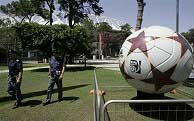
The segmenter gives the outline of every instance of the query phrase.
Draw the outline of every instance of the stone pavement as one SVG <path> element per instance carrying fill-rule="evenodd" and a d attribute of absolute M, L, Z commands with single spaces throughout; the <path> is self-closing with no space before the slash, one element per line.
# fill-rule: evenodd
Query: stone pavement
<path fill-rule="evenodd" d="M 24 68 L 23 71 L 36 70 L 36 69 L 49 68 L 49 66 L 45 66 L 41 67 L 36 67 Z M 8 70 L 0 70 L 0 73 L 8 73 L 10 71 Z"/>
<path fill-rule="evenodd" d="M 87 60 L 87 66 L 91 66 L 99 68 L 103 68 L 113 70 L 117 70 L 117 71 L 121 70 L 119 68 L 118 59 L 114 59 L 110 60 Z M 49 66 L 45 66 L 43 67 L 37 67 L 25 68 L 22 70 L 26 71 L 40 69 L 45 68 L 49 68 Z M 74 65 L 67 65 L 67 67 L 84 67 L 84 64 L 76 64 Z M 194 79 L 194 70 L 193 70 L 190 75 L 189 78 L 190 78 Z M 0 70 L 0 73 L 8 73 L 8 70 Z"/>
<path fill-rule="evenodd" d="M 92 66 L 100 68 L 104 68 L 114 70 L 119 70 L 118 61 L 119 60 L 116 59 L 112 60 L 87 60 L 87 66 Z M 22 70 L 26 71 L 39 69 L 48 68 L 50 67 L 48 66 L 44 66 L 42 67 L 35 67 L 25 68 Z M 75 64 L 73 65 L 67 65 L 67 67 L 84 67 L 84 64 Z M 9 70 L 7 69 L 5 70 L 0 70 L 0 73 L 8 73 Z"/>

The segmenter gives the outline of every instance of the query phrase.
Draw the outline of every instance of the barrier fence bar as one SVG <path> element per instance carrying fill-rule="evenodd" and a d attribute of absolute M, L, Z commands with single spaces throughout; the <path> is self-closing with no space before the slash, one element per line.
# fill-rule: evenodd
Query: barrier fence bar
<path fill-rule="evenodd" d="M 94 121 L 99 121 L 100 119 L 100 96 L 98 92 L 99 92 L 99 90 L 96 76 L 96 71 L 94 68 Z"/>
<path fill-rule="evenodd" d="M 142 104 L 142 103 L 144 104 L 153 103 L 151 104 L 162 103 L 162 104 L 169 103 L 194 103 L 194 100 L 192 99 L 178 99 L 176 100 L 110 100 L 106 102 L 103 106 L 102 111 L 102 115 L 101 119 L 103 119 L 100 121 L 105 121 L 105 110 L 107 109 L 108 105 L 115 103 L 122 103 L 135 104 L 139 104 L 137 103 Z"/>

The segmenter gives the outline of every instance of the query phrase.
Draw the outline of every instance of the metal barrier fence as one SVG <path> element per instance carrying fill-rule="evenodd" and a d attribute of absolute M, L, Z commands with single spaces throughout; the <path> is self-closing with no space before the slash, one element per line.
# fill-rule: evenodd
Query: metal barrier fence
<path fill-rule="evenodd" d="M 187 104 L 193 104 L 194 102 L 194 100 L 188 99 L 186 100 L 113 100 L 107 101 L 104 105 L 102 109 L 102 114 L 101 121 L 149 121 L 154 121 L 158 120 L 167 121 L 189 121 L 187 120 L 193 121 L 194 115 L 194 110 L 192 106 Z M 114 104 L 114 109 L 113 107 Z"/>
<path fill-rule="evenodd" d="M 134 99 L 130 100 L 123 99 L 125 100 L 119 100 L 123 98 L 118 98 L 118 100 L 111 100 L 113 99 L 106 96 L 108 95 L 102 96 L 100 96 L 98 92 L 99 92 L 99 88 L 106 88 L 111 91 L 114 92 L 113 94 L 117 93 L 117 95 L 121 94 L 122 96 L 123 91 L 125 91 L 129 92 L 130 88 L 130 86 L 121 86 L 123 85 L 115 86 L 105 86 L 99 85 L 97 78 L 96 70 L 100 68 L 96 68 L 94 71 L 94 121 L 158 121 L 156 120 L 161 121 L 193 121 L 194 119 L 194 100 L 192 99 L 173 99 L 169 98 L 160 100 L 138 100 Z M 110 95 L 110 97 L 113 97 L 117 99 L 114 95 Z M 121 92 L 113 91 L 115 90 L 119 90 Z"/>
<path fill-rule="evenodd" d="M 100 96 L 98 92 L 99 88 L 98 89 L 98 84 L 96 76 L 96 73 L 94 69 L 94 121 L 100 121 Z"/>

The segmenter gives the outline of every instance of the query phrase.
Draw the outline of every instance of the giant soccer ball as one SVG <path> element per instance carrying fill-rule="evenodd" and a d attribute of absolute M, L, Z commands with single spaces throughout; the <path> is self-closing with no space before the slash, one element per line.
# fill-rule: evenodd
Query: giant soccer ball
<path fill-rule="evenodd" d="M 170 29 L 165 27 L 159 26 L 152 26 L 150 27 L 141 29 L 135 32 L 128 37 L 123 44 L 120 51 L 119 64 L 121 72 L 125 79 L 134 87 L 139 91 L 155 94 L 165 93 L 175 88 L 179 85 L 188 77 L 192 70 L 193 65 L 192 48 L 188 42 L 181 34 L 177 33 Z"/>

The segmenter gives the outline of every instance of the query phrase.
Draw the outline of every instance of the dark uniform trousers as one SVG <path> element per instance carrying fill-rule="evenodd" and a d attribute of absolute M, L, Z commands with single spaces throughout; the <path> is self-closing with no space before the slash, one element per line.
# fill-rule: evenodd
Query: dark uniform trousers
<path fill-rule="evenodd" d="M 48 88 L 47 95 L 47 101 L 51 101 L 52 92 L 55 84 L 56 82 L 58 93 L 58 99 L 61 99 L 63 95 L 62 88 L 62 79 L 59 79 L 59 76 L 55 76 L 53 77 L 51 76 L 49 80 Z"/>
<path fill-rule="evenodd" d="M 20 87 L 21 83 L 17 83 L 16 81 L 16 77 L 13 77 L 9 76 L 8 81 L 8 93 L 14 98 L 16 98 L 17 102 L 20 103 L 22 99 Z"/>

